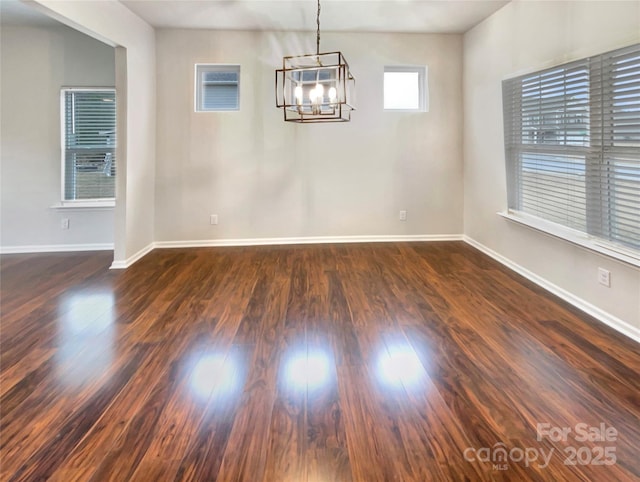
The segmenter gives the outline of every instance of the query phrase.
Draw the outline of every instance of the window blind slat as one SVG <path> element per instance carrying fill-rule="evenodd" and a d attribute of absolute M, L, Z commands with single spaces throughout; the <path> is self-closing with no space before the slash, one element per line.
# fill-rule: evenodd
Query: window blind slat
<path fill-rule="evenodd" d="M 237 84 L 227 85 L 229 84 L 220 84 L 216 85 L 203 85 L 203 107 L 207 110 L 230 110 L 236 108 L 238 101 L 238 97 Z"/>

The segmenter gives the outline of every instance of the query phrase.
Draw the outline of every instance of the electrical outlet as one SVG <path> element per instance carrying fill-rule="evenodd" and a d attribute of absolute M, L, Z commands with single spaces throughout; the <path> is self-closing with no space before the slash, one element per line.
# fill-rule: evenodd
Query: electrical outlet
<path fill-rule="evenodd" d="M 66 230 L 68 230 L 70 227 L 70 222 L 69 218 L 63 218 L 61 221 L 61 229 Z"/>
<path fill-rule="evenodd" d="M 217 225 L 218 223 L 218 215 L 216 214 L 211 214 L 210 217 L 210 224 L 213 225 Z"/>
<path fill-rule="evenodd" d="M 402 221 L 406 221 L 407 219 L 407 211 L 405 210 L 401 210 L 399 213 L 399 219 Z"/>
<path fill-rule="evenodd" d="M 611 286 L 611 282 L 610 271 L 607 270 L 603 268 L 598 268 L 598 282 L 602 285 L 609 287 Z"/>

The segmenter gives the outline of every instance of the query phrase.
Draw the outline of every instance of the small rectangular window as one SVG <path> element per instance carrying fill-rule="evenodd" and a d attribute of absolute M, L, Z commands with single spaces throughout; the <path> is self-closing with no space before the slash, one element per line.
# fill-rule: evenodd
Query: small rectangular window
<path fill-rule="evenodd" d="M 62 117 L 62 135 L 63 157 L 62 167 L 63 201 L 102 200 L 115 198 L 116 152 L 116 114 L 115 89 L 80 88 L 76 89 L 61 89 Z"/>
<path fill-rule="evenodd" d="M 196 64 L 196 86 L 195 90 L 196 94 L 195 105 L 197 112 L 223 111 L 232 111 L 239 110 L 239 93 L 240 65 Z"/>
<path fill-rule="evenodd" d="M 423 66 L 413 67 L 408 67 L 386 66 L 384 70 L 384 110 L 413 111 L 424 112 L 428 111 L 427 68 Z"/>

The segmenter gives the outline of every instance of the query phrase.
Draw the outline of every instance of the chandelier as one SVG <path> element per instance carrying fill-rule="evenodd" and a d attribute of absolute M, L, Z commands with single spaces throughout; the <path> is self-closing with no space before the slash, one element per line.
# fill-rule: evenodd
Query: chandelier
<path fill-rule="evenodd" d="M 304 123 L 333 122 L 350 121 L 351 110 L 355 110 L 353 104 L 355 81 L 349 70 L 348 64 L 341 52 L 320 53 L 320 0 L 317 0 L 317 21 L 316 54 L 283 57 L 283 69 L 276 69 L 276 106 L 283 109 L 285 121 Z"/>

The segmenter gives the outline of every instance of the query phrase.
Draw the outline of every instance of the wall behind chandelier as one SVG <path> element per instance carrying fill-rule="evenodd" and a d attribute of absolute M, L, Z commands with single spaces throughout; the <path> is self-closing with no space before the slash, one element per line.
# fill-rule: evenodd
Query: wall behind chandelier
<path fill-rule="evenodd" d="M 179 244 L 205 244 L 209 241 L 308 237 L 454 235 L 462 233 L 462 39 L 461 35 L 368 33 L 344 34 L 322 32 L 322 51 L 342 50 L 356 78 L 356 108 L 350 123 L 300 125 L 283 122 L 282 111 L 274 106 L 274 70 L 282 64 L 282 56 L 315 52 L 315 33 L 299 33 L 187 30 L 157 30 L 157 144 L 155 241 Z M 194 63 L 241 64 L 240 110 L 236 112 L 196 113 L 194 107 Z M 383 73 L 385 65 L 428 65 L 430 109 L 427 113 L 383 112 Z M 219 224 L 213 227 L 209 222 L 210 214 L 218 214 Z M 400 209 L 408 212 L 407 221 L 398 220 Z"/>

